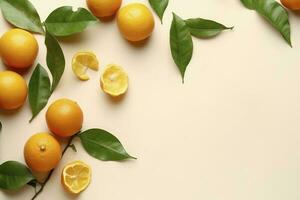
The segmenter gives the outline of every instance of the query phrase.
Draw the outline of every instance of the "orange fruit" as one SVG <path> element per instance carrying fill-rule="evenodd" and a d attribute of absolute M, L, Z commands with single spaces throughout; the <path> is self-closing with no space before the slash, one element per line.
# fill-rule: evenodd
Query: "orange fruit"
<path fill-rule="evenodd" d="M 281 0 L 281 3 L 287 8 L 293 10 L 300 10 L 300 0 Z"/>
<path fill-rule="evenodd" d="M 153 15 L 149 9 L 143 4 L 139 3 L 130 3 L 119 10 L 117 17 L 117 21 L 119 29 L 123 36 L 125 38 L 130 41 L 134 42 L 143 40 L 149 37 L 153 31 L 154 27 L 154 19 Z"/>
<path fill-rule="evenodd" d="M 84 190 L 86 189 L 90 182 L 91 178 L 91 169 L 88 165 L 81 161 L 75 161 L 66 165 L 63 170 L 61 176 L 61 182 L 65 189 L 69 192 L 73 194 L 78 194 Z"/>
<path fill-rule="evenodd" d="M 0 40 L 0 51 L 2 59 L 5 64 L 10 67 L 17 68 L 27 68 L 31 66 L 34 62 L 37 56 L 38 52 L 38 44 L 34 36 L 30 33 L 24 30 L 20 29 L 13 29 L 4 33 Z"/>
<path fill-rule="evenodd" d="M 24 103 L 26 99 L 27 95 L 27 86 L 26 82 L 23 78 L 23 77 L 16 73 L 12 71 L 4 71 L 0 72 L 0 108 L 2 109 L 11 110 L 16 109 L 22 106 Z"/>
<path fill-rule="evenodd" d="M 61 158 L 62 153 L 61 152 L 61 147 L 57 140 L 54 137 L 47 133 L 37 133 L 29 138 L 25 145 L 24 150 L 24 156 L 26 163 L 29 167 L 31 169 L 34 171 L 41 172 L 46 172 L 51 170 L 55 168 L 59 162 Z"/>
<path fill-rule="evenodd" d="M 48 127 L 55 135 L 62 137 L 69 137 L 79 132 L 82 127 L 83 121 L 83 113 L 81 109 L 77 103 L 71 100 L 67 99 L 59 99 L 50 105 L 46 113 L 46 119 Z"/>
<path fill-rule="evenodd" d="M 113 16 L 117 12 L 121 5 L 122 1 L 123 0 L 87 0 L 87 4 L 89 8 L 95 16 L 100 18 Z"/>

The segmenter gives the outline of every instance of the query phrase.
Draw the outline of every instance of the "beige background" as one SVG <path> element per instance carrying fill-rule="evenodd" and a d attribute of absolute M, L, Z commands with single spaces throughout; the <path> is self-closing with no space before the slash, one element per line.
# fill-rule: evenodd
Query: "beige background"
<path fill-rule="evenodd" d="M 150 40 L 143 47 L 135 47 L 124 40 L 119 34 L 115 21 L 99 24 L 89 28 L 86 32 L 61 41 L 67 63 L 65 73 L 59 86 L 51 98 L 50 103 L 58 98 L 65 97 L 78 101 L 85 113 L 84 129 L 95 127 L 103 128 L 115 134 L 131 154 L 138 157 L 137 161 L 120 162 L 101 162 L 89 156 L 76 141 L 79 152 L 75 153 L 69 150 L 61 162 L 39 199 L 44 200 L 60 199 L 147 200 L 184 200 L 300 200 L 300 194 L 300 63 L 299 59 L 300 45 L 300 16 L 291 12 L 292 38 L 294 48 L 290 48 L 276 31 L 255 13 L 244 8 L 238 0 L 172 0 L 165 14 L 164 25 L 160 24 L 157 16 L 155 31 Z M 214 39 L 206 40 L 194 39 L 194 56 L 187 70 L 185 85 L 181 84 L 180 74 L 172 60 L 169 48 L 169 31 L 172 10 L 183 18 L 198 17 L 213 19 L 230 26 L 234 24 L 235 30 L 225 32 Z M 130 76 L 130 89 L 126 97 L 119 103 L 113 102 L 99 88 L 99 73 L 90 72 L 91 81 L 79 82 L 71 72 L 70 61 L 73 54 L 80 50 L 91 50 L 96 52 L 101 62 L 101 72 L 104 66 L 110 63 L 122 64 Z M 23 108 L 14 113 L 0 113 L 4 128 L 0 136 L 0 161 L 17 160 L 24 162 L 22 152 L 25 141 L 34 133 L 47 130 L 44 117 L 45 110 L 29 125 L 30 111 L 27 101 Z M 66 163 L 77 159 L 82 160 L 90 164 L 93 170 L 93 179 L 88 189 L 76 198 L 70 196 L 61 187 L 59 174 L 62 168 Z M 84 0 L 54 0 L 48 1 L 32 0 L 43 20 L 54 9 L 63 5 L 69 5 L 86 7 Z M 19 200 L 29 199 L 33 194 L 32 188 L 27 187 L 16 193 L 0 192 L 0 200 Z M 42 36 L 37 35 L 40 46 L 38 62 L 45 66 L 45 49 Z M 1 34 L 11 27 L 0 17 Z M 132 1 L 124 0 L 123 5 Z M 0 70 L 6 69 L 1 63 Z M 29 79 L 31 72 L 24 76 Z"/>

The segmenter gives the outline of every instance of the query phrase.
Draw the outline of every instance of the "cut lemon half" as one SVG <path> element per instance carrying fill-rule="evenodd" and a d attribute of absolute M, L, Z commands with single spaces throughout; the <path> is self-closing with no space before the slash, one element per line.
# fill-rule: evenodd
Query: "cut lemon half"
<path fill-rule="evenodd" d="M 119 66 L 114 64 L 111 64 L 107 66 L 104 72 L 101 77 L 100 81 L 102 90 L 113 97 L 117 97 L 122 95 L 125 94 L 128 88 L 129 82 L 127 73 Z"/>
<path fill-rule="evenodd" d="M 62 171 L 61 180 L 64 187 L 67 191 L 73 194 L 78 194 L 81 192 L 86 189 L 90 182 L 91 178 L 91 169 L 88 165 L 81 161 L 75 161 L 66 165 Z"/>
<path fill-rule="evenodd" d="M 88 69 L 93 69 L 91 70 L 97 71 L 99 68 L 99 63 L 97 58 L 95 54 L 91 52 L 78 52 L 73 56 L 72 63 L 72 68 L 74 73 L 79 79 L 85 81 L 90 79 L 86 73 Z"/>

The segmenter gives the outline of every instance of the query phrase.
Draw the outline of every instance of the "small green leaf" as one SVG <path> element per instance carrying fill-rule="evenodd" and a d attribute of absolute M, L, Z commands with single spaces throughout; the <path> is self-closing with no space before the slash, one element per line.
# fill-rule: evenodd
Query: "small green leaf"
<path fill-rule="evenodd" d="M 116 137 L 104 130 L 98 129 L 91 129 L 86 131 L 85 131 L 79 135 L 80 138 L 83 146 L 86 151 L 92 156 L 100 160 L 107 161 L 115 161 L 127 159 L 135 159 L 135 158 L 129 155 L 124 148 L 120 142 Z"/>
<path fill-rule="evenodd" d="M 162 22 L 164 13 L 168 5 L 169 1 L 170 0 L 149 0 L 149 2 L 151 6 L 156 13 L 159 17 L 161 21 L 162 24 Z"/>
<path fill-rule="evenodd" d="M 252 10 L 255 10 L 261 15 L 275 28 L 279 31 L 287 43 L 291 46 L 292 46 L 290 36 L 291 33 L 288 13 L 279 3 L 274 0 L 241 0 L 241 1 L 244 5 L 246 7 Z"/>
<path fill-rule="evenodd" d="M 191 34 L 192 35 L 199 38 L 210 38 L 215 36 L 222 32 L 222 31 L 227 29 L 231 29 L 234 27 L 227 27 L 217 22 L 210 20 L 199 18 L 192 18 L 194 19 L 189 19 L 185 20 L 186 24 L 188 27 Z"/>
<path fill-rule="evenodd" d="M 89 11 L 83 8 L 78 8 L 78 10 L 74 12 L 71 6 L 64 6 L 59 8 L 58 8 L 51 13 L 46 20 L 44 24 L 45 24 L 47 31 L 56 36 L 69 36 L 83 31 L 90 25 L 95 24 L 98 20 L 97 18 L 92 15 Z"/>
<path fill-rule="evenodd" d="M 63 52 L 58 42 L 54 36 L 50 33 L 47 31 L 46 30 L 45 44 L 47 48 L 47 55 L 46 57 L 47 65 L 52 75 L 52 79 L 51 93 L 54 91 L 58 84 L 63 74 L 65 67 L 65 60 Z"/>
<path fill-rule="evenodd" d="M 39 64 L 38 64 L 33 72 L 29 82 L 29 101 L 32 113 L 32 117 L 30 121 L 32 121 L 38 114 L 46 105 L 50 96 L 50 82 L 47 71 Z"/>
<path fill-rule="evenodd" d="M 30 170 L 24 165 L 18 162 L 14 161 L 8 161 L 0 165 L 0 188 L 10 190 L 14 190 L 19 189 L 24 186 L 28 183 L 35 179 Z"/>
<path fill-rule="evenodd" d="M 170 31 L 170 46 L 173 59 L 179 69 L 182 76 L 182 80 L 184 83 L 184 77 L 186 69 L 192 57 L 193 53 L 193 43 L 192 38 L 187 25 L 186 25 L 185 21 L 178 16 L 174 13 L 173 14 L 173 19 Z"/>
<path fill-rule="evenodd" d="M 44 30 L 39 16 L 36 10 L 32 4 L 27 0 L 0 0 L 0 5 L 4 18 L 13 25 L 19 28 L 25 29 L 29 31 L 40 33 L 44 33 Z"/>

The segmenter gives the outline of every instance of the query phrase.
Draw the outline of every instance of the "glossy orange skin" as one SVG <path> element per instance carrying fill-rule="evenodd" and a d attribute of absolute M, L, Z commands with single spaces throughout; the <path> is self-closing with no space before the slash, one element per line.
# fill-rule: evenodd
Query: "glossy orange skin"
<path fill-rule="evenodd" d="M 0 72 L 0 108 L 2 109 L 9 110 L 13 110 L 18 108 L 22 106 L 26 100 L 28 91 L 26 82 L 23 77 L 16 73 L 12 71 L 4 71 Z"/>
<path fill-rule="evenodd" d="M 46 113 L 46 119 L 49 130 L 56 135 L 62 137 L 69 137 L 75 134 L 81 130 L 83 122 L 83 113 L 81 109 L 77 103 L 71 100 L 67 99 L 59 99 L 50 105 Z"/>
<path fill-rule="evenodd" d="M 291 10 L 300 10 L 300 0 L 281 0 L 281 3 L 287 8 Z"/>
<path fill-rule="evenodd" d="M 0 51 L 2 59 L 3 62 L 8 66 L 14 68 L 24 69 L 25 68 L 31 67 L 35 60 L 37 56 L 38 52 L 38 45 L 37 41 L 34 36 L 30 33 L 24 30 L 20 29 L 11 29 L 11 30 L 4 33 L 0 40 Z"/>
<path fill-rule="evenodd" d="M 119 29 L 123 36 L 123 37 L 129 41 L 136 42 L 144 40 L 149 37 L 152 33 L 154 29 L 155 24 L 154 22 L 154 18 L 152 13 L 144 4 L 138 3 L 130 3 L 119 10 L 117 17 L 117 21 Z"/>
<path fill-rule="evenodd" d="M 61 159 L 62 154 L 61 151 L 61 147 L 59 143 L 54 137 L 47 133 L 38 133 L 29 138 L 24 147 L 24 156 L 26 163 L 31 170 L 38 172 L 47 172 L 55 168 Z"/>
<path fill-rule="evenodd" d="M 105 17 L 109 17 L 115 15 L 122 3 L 122 0 L 87 0 L 87 4 L 89 8 L 95 16 L 101 18 Z"/>

